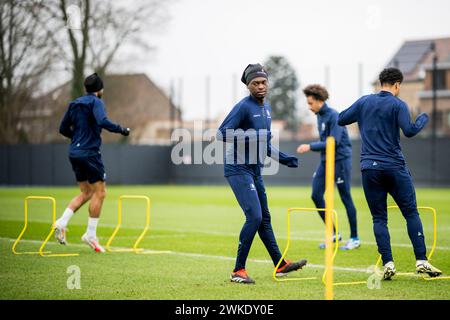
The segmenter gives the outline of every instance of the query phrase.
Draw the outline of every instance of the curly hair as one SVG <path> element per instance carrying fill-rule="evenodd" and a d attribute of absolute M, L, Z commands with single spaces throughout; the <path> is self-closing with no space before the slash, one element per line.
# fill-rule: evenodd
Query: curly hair
<path fill-rule="evenodd" d="M 399 69 L 395 68 L 385 68 L 379 75 L 379 80 L 381 85 L 388 84 L 393 85 L 398 82 L 401 83 L 403 82 L 403 75 L 401 71 Z"/>
<path fill-rule="evenodd" d="M 317 84 L 313 84 L 306 87 L 303 91 L 306 97 L 311 96 L 315 99 L 321 101 L 325 102 L 329 98 L 329 94 L 325 87 L 322 86 Z"/>

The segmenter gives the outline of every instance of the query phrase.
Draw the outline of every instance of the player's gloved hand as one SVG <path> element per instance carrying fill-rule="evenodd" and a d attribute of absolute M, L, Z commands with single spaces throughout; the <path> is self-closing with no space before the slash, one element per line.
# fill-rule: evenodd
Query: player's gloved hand
<path fill-rule="evenodd" d="M 427 123 L 429 121 L 429 117 L 427 113 L 423 112 L 424 113 L 419 114 L 416 119 L 416 125 L 420 127 L 424 127 Z"/>
<path fill-rule="evenodd" d="M 291 168 L 297 168 L 298 166 L 298 159 L 297 157 L 291 156 L 286 159 L 286 166 L 287 166 Z"/>
<path fill-rule="evenodd" d="M 121 134 L 124 136 L 129 136 L 131 130 L 129 129 L 131 128 L 122 128 Z"/>

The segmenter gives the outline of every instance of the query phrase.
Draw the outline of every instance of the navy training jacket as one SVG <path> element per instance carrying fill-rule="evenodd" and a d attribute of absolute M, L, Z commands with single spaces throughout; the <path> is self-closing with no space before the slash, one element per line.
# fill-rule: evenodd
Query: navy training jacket
<path fill-rule="evenodd" d="M 338 125 L 348 125 L 355 122 L 358 123 L 362 141 L 361 152 L 361 169 L 376 169 L 380 170 L 400 168 L 406 165 L 400 144 L 400 128 L 406 137 L 413 137 L 423 129 L 429 120 L 428 114 L 423 113 L 418 116 L 415 123 L 411 122 L 411 118 L 408 107 L 405 102 L 386 91 L 380 91 L 380 93 L 363 96 L 347 109 L 343 111 L 339 114 Z"/>
<path fill-rule="evenodd" d="M 348 128 L 338 125 L 338 112 L 330 107 L 325 103 L 317 114 L 317 123 L 320 137 L 320 141 L 314 142 L 310 144 L 311 150 L 321 152 L 321 161 L 325 163 L 326 157 L 326 141 L 327 137 L 332 136 L 335 138 L 335 161 L 346 159 L 352 157 L 352 148 L 347 129 Z"/>
<path fill-rule="evenodd" d="M 286 154 L 278 150 L 270 143 L 271 135 L 271 107 L 267 101 L 262 107 L 253 96 L 249 95 L 234 106 L 219 128 L 217 134 L 217 139 L 222 141 L 231 143 L 227 148 L 225 156 L 224 175 L 228 176 L 240 174 L 250 174 L 256 176 L 261 175 L 261 169 L 264 165 L 264 160 L 266 155 L 289 167 L 298 167 L 298 161 L 297 157 Z M 251 150 L 250 144 L 256 141 L 259 147 L 262 141 L 264 148 L 258 149 L 258 156 L 256 159 L 251 156 L 249 151 Z M 259 151 L 263 151 L 262 157 Z M 245 146 L 241 149 L 240 150 L 240 146 Z"/>
<path fill-rule="evenodd" d="M 65 114 L 60 125 L 60 133 L 71 140 L 69 151 L 69 157 L 81 157 L 92 156 L 100 153 L 101 139 L 101 134 L 102 128 L 114 133 L 121 133 L 123 129 L 121 126 L 110 121 L 107 117 L 104 104 L 102 100 L 92 93 L 89 93 L 80 97 L 69 103 L 68 109 Z"/>

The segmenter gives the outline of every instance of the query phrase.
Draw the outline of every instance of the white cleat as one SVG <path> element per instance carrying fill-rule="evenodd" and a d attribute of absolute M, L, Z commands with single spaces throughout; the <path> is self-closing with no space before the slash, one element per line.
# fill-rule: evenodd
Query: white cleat
<path fill-rule="evenodd" d="M 89 245 L 94 251 L 103 253 L 104 252 L 106 251 L 99 243 L 97 238 L 93 238 L 89 237 L 88 236 L 86 233 L 81 237 L 82 241 Z"/>
<path fill-rule="evenodd" d="M 335 233 L 333 236 L 333 243 L 336 243 L 336 240 L 338 240 L 338 242 L 342 241 L 342 237 L 340 233 L 338 233 L 338 237 L 336 237 Z M 326 248 L 326 244 L 325 243 L 321 243 L 319 246 L 320 249 L 324 249 Z"/>
<path fill-rule="evenodd" d="M 416 272 L 419 273 L 426 273 L 431 277 L 437 277 L 441 275 L 442 273 L 442 271 L 431 265 L 428 261 L 425 260 L 423 261 L 420 260 L 416 262 Z"/>
<path fill-rule="evenodd" d="M 56 220 L 54 227 L 54 235 L 56 239 L 60 244 L 65 245 L 67 244 L 66 237 L 66 233 L 67 229 L 64 227 L 60 226 L 60 224 Z"/>
<path fill-rule="evenodd" d="M 341 250 L 351 250 L 359 248 L 361 246 L 361 242 L 360 242 L 359 238 L 350 238 L 345 245 L 340 247 Z"/>
<path fill-rule="evenodd" d="M 391 278 L 395 275 L 396 271 L 395 266 L 393 261 L 390 261 L 384 265 L 383 276 L 383 280 L 391 280 Z"/>

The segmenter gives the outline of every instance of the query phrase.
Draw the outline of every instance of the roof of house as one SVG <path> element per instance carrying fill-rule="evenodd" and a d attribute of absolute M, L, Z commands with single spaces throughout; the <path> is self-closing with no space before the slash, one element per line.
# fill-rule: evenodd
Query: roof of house
<path fill-rule="evenodd" d="M 145 74 L 115 74 L 107 75 L 103 77 L 105 91 L 103 97 L 108 115 L 111 120 L 125 126 L 133 128 L 133 139 L 138 139 L 143 133 L 148 123 L 152 121 L 161 121 L 173 118 L 177 119 L 181 111 L 171 103 L 170 98 Z M 27 106 L 23 115 L 27 117 L 27 112 L 35 118 L 44 113 L 42 111 L 47 111 L 46 115 L 54 118 L 55 122 L 59 122 L 67 108 L 68 103 L 70 100 L 70 82 L 66 82 L 42 96 L 35 99 L 34 103 Z M 109 134 L 105 131 L 104 138 L 105 142 L 114 141 L 118 139 L 117 135 Z M 56 128 L 51 130 L 57 133 Z"/>
<path fill-rule="evenodd" d="M 450 37 L 445 38 L 431 39 L 420 40 L 405 41 L 400 48 L 385 67 L 397 67 L 403 72 L 405 81 L 413 81 L 420 80 L 422 76 L 421 73 L 423 65 L 430 64 L 433 58 L 432 47 L 432 43 L 435 43 L 436 52 L 438 58 L 438 62 L 448 61 L 450 58 Z"/>

